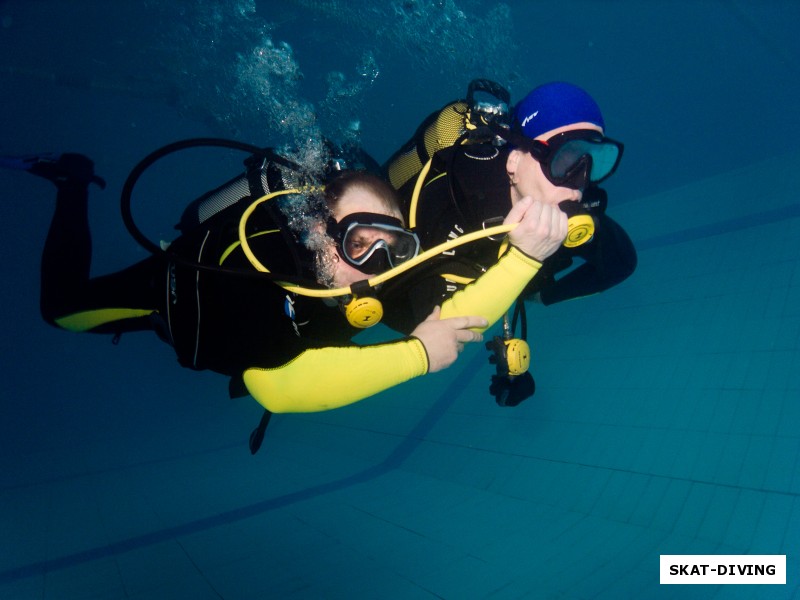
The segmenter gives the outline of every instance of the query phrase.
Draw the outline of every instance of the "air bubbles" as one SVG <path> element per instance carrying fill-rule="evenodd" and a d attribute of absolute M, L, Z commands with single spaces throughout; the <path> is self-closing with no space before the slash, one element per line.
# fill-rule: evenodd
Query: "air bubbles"
<path fill-rule="evenodd" d="M 301 194 L 292 194 L 284 196 L 278 199 L 278 207 L 287 220 L 288 227 L 293 234 L 315 257 L 315 275 L 318 282 L 328 287 L 332 286 L 337 258 L 334 249 L 335 245 L 327 232 L 326 224 L 330 214 L 323 196 L 319 193 L 308 192 Z"/>

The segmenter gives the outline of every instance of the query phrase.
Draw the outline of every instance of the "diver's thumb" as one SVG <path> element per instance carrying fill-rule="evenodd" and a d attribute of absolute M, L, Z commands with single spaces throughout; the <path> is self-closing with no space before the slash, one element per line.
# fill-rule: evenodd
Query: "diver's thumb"
<path fill-rule="evenodd" d="M 525 196 L 513 204 L 506 216 L 503 223 L 505 225 L 517 224 L 522 221 L 526 213 L 531 206 L 533 202 L 532 198 L 529 196 Z"/>
<path fill-rule="evenodd" d="M 436 321 L 440 320 L 441 314 L 441 306 L 437 305 L 425 320 L 425 322 L 432 321 Z"/>

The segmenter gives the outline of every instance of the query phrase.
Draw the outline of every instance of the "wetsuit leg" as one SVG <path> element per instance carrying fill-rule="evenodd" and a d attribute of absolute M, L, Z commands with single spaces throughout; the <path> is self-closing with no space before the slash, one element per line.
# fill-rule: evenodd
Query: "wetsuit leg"
<path fill-rule="evenodd" d="M 40 303 L 42 316 L 48 323 L 73 331 L 88 331 L 102 333 L 154 329 L 154 314 L 162 304 L 166 287 L 166 266 L 159 258 L 150 258 L 119 272 L 96 278 L 90 278 L 92 246 L 88 217 L 88 190 L 86 184 L 72 181 L 59 183 L 55 211 L 43 252 L 41 274 L 41 296 Z"/>

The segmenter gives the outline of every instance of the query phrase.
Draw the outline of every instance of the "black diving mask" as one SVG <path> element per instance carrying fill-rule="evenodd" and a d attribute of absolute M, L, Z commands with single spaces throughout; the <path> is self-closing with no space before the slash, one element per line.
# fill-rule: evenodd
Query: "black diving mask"
<path fill-rule="evenodd" d="M 329 220 L 328 233 L 335 241 L 339 255 L 349 264 L 365 274 L 376 275 L 402 264 L 417 256 L 421 247 L 417 234 L 404 228 L 400 220 L 390 216 L 371 213 L 355 213 L 344 217 L 341 221 Z"/>
<path fill-rule="evenodd" d="M 583 189 L 591 184 L 596 185 L 611 176 L 619 165 L 624 147 L 622 143 L 612 140 L 596 130 L 573 130 L 557 134 L 546 140 L 527 140 L 520 145 L 521 149 L 528 151 L 535 160 L 541 164 L 543 172 L 547 179 L 556 186 L 574 189 Z"/>

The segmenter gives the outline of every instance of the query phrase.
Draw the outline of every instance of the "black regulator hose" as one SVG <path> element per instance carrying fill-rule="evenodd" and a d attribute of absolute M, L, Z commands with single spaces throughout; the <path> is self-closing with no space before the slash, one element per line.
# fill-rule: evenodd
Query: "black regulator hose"
<path fill-rule="evenodd" d="M 231 274 L 237 276 L 282 281 L 304 285 L 311 283 L 308 279 L 287 275 L 240 269 L 228 269 L 213 265 L 205 265 L 183 257 L 160 246 L 148 238 L 137 226 L 131 212 L 131 201 L 134 188 L 145 171 L 158 161 L 171 154 L 191 148 L 210 147 L 233 149 L 253 155 L 264 155 L 272 158 L 276 156 L 272 150 L 241 142 L 222 138 L 191 138 L 166 145 L 150 153 L 132 169 L 123 186 L 120 201 L 120 207 L 125 227 L 137 243 L 153 255 L 160 255 L 174 263 L 200 271 Z M 322 287 L 314 281 L 314 287 Z"/>
<path fill-rule="evenodd" d="M 133 218 L 131 210 L 131 201 L 133 190 L 143 173 L 158 161 L 171 154 L 191 148 L 202 147 L 215 147 L 230 148 L 253 154 L 261 152 L 262 148 L 232 140 L 217 138 L 193 138 L 172 143 L 162 147 L 150 153 L 131 170 L 122 188 L 120 204 L 123 222 L 131 235 L 142 247 L 154 254 L 171 254 L 164 251 L 161 247 L 150 240 L 138 227 Z"/>

